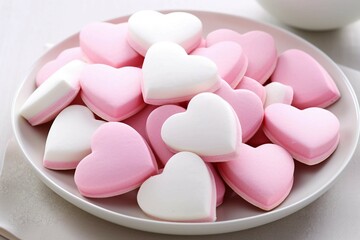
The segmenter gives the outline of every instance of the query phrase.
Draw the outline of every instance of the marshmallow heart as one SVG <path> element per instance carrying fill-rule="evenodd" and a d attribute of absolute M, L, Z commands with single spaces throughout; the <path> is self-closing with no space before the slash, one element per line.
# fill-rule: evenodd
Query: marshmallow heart
<path fill-rule="evenodd" d="M 172 42 L 160 42 L 155 44 L 151 47 L 146 55 L 143 66 L 143 74 L 142 91 L 145 102 L 150 104 L 157 105 L 180 102 L 189 100 L 195 95 L 201 92 L 208 91 L 212 92 L 219 88 L 220 82 L 216 65 L 210 60 L 201 56 L 188 56 L 182 47 Z"/>
<path fill-rule="evenodd" d="M 252 204 L 264 210 L 271 210 L 280 204 L 288 196 L 293 184 L 294 166 L 294 162 L 291 156 L 286 150 L 279 146 L 274 144 L 265 144 L 256 148 L 243 144 L 239 156 L 234 160 L 217 164 L 218 169 L 225 182 L 238 194 L 243 198 Z"/>
<path fill-rule="evenodd" d="M 199 45 L 202 39 L 202 23 L 197 17 L 189 13 L 181 12 L 173 12 L 168 14 L 164 14 L 150 10 L 143 10 L 135 13 L 128 19 L 128 42 L 134 49 L 142 55 L 145 56 L 147 51 L 154 43 L 162 41 L 168 41 L 176 43 L 183 47 L 188 54 Z"/>
<path fill-rule="evenodd" d="M 271 35 L 265 32 L 261 31 L 251 31 L 244 34 L 240 34 L 232 30 L 226 29 L 218 29 L 208 34 L 207 39 L 206 37 L 207 46 L 210 46 L 216 43 L 223 41 L 234 41 L 241 45 L 244 52 L 248 59 L 248 67 L 245 75 L 256 80 L 262 84 L 270 77 L 275 68 L 277 60 L 277 51 L 274 39 Z"/>
<path fill-rule="evenodd" d="M 277 66 L 271 78 L 271 82 L 279 82 L 292 87 L 294 91 L 294 96 L 292 105 L 298 108 L 302 109 L 310 107 L 322 107 L 324 108 L 332 104 L 340 98 L 340 93 L 335 83 L 331 77 L 321 65 L 310 55 L 300 50 L 295 49 L 291 49 L 282 53 L 279 57 Z"/>
<path fill-rule="evenodd" d="M 193 152 L 201 156 L 204 160 L 209 162 L 226 161 L 238 154 L 238 147 L 242 140 L 241 127 L 237 116 L 230 104 L 228 103 L 219 96 L 215 94 L 206 92 L 197 95 L 190 101 L 186 112 L 174 114 L 167 119 L 164 123 L 161 130 L 161 136 L 163 140 L 172 151 L 188 151 Z"/>
<path fill-rule="evenodd" d="M 243 77 L 247 68 L 248 64 L 247 58 L 242 49 L 240 45 L 234 42 L 228 41 L 224 41 L 215 44 L 207 48 L 204 47 L 195 49 L 190 55 L 197 55 L 206 57 L 213 61 L 217 66 L 220 77 L 223 79 L 233 88 L 238 85 L 240 81 Z"/>
<path fill-rule="evenodd" d="M 256 132 L 260 127 L 262 123 L 264 113 L 263 104 L 258 96 L 254 93 L 248 90 L 244 90 L 240 89 L 234 90 L 223 80 L 221 87 L 214 93 L 221 97 L 229 103 L 233 108 L 240 122 L 241 127 L 242 131 L 242 141 L 245 142 L 249 140 Z"/>
<path fill-rule="evenodd" d="M 92 112 L 87 107 L 79 105 L 72 105 L 61 111 L 55 119 L 47 136 L 43 161 L 43 165 L 47 168 L 51 169 L 60 170 L 75 169 L 79 162 L 86 156 L 91 153 L 91 149 L 90 144 L 92 135 L 98 127 L 104 123 L 104 121 L 96 120 Z"/>
<path fill-rule="evenodd" d="M 63 51 L 57 56 L 57 58 L 44 64 L 38 72 L 36 76 L 36 85 L 39 86 L 54 73 L 60 68 L 66 64 L 67 63 L 73 60 L 82 60 L 86 61 L 86 58 L 80 47 L 73 47 L 75 48 L 70 48 Z"/>
<path fill-rule="evenodd" d="M 174 154 L 173 152 L 169 150 L 164 142 L 161 137 L 161 129 L 164 122 L 171 116 L 177 113 L 183 112 L 186 110 L 179 106 L 175 105 L 163 105 L 152 111 L 148 118 L 146 122 L 146 130 L 149 141 L 152 148 L 154 152 L 161 164 L 161 165 L 165 166 L 167 162 Z"/>
<path fill-rule="evenodd" d="M 33 126 L 47 122 L 54 119 L 57 114 L 72 102 L 72 101 L 77 95 L 80 90 L 79 77 L 86 63 L 79 60 L 73 60 L 63 66 L 53 74 L 31 94 L 22 106 L 19 113 Z"/>
<path fill-rule="evenodd" d="M 264 104 L 264 108 L 274 103 L 282 103 L 291 105 L 293 98 L 293 91 L 292 87 L 289 86 L 278 82 L 271 82 L 265 86 L 266 94 L 266 100 Z"/>
<path fill-rule="evenodd" d="M 81 97 L 85 104 L 95 113 L 102 118 L 108 121 L 119 121 L 133 115 L 141 110 L 146 105 L 144 104 L 141 92 L 141 84 L 142 74 L 140 68 L 132 67 L 125 67 L 117 69 L 103 64 L 92 64 L 85 67 L 80 77 L 81 93 Z"/>
<path fill-rule="evenodd" d="M 266 91 L 263 85 L 251 78 L 244 76 L 242 80 L 240 82 L 235 88 L 236 89 L 246 89 L 251 91 L 255 93 L 260 98 L 264 105 L 266 98 Z"/>
<path fill-rule="evenodd" d="M 130 47 L 127 41 L 127 37 L 128 27 L 127 23 L 115 24 L 103 22 L 96 22 L 87 25 L 80 31 L 79 40 L 81 48 L 89 59 L 94 63 L 105 64 L 117 68 L 127 66 L 141 66 L 143 59 L 143 57 Z"/>
<path fill-rule="evenodd" d="M 150 105 L 146 105 L 143 109 L 134 115 L 130 117 L 123 120 L 122 122 L 130 126 L 136 130 L 149 144 L 149 140 L 148 135 L 146 132 L 146 123 L 149 116 L 158 106 Z"/>
<path fill-rule="evenodd" d="M 213 222 L 216 218 L 216 196 L 214 179 L 211 172 L 201 158 L 195 154 L 190 152 L 180 152 L 173 156 L 168 162 L 160 175 L 153 176 L 146 180 L 141 186 L 138 192 L 137 199 L 140 208 L 148 215 L 162 220 L 186 222 Z"/>
<path fill-rule="evenodd" d="M 276 103 L 267 107 L 265 110 L 264 122 L 263 129 L 267 137 L 273 142 L 285 148 L 295 159 L 308 165 L 313 165 L 321 162 L 328 158 L 335 150 L 339 142 L 339 128 L 340 124 L 338 118 L 331 112 L 325 109 L 314 107 L 301 110 L 289 105 L 280 103 Z"/>
<path fill-rule="evenodd" d="M 83 196 L 97 198 L 104 198 L 119 195 L 128 192 L 137 188 L 149 177 L 157 173 L 157 164 L 148 146 L 142 137 L 132 128 L 124 123 L 116 122 L 108 122 L 99 127 L 95 132 L 91 141 L 91 148 L 92 152 L 81 161 L 78 165 L 75 172 L 74 179 L 79 191 Z"/>

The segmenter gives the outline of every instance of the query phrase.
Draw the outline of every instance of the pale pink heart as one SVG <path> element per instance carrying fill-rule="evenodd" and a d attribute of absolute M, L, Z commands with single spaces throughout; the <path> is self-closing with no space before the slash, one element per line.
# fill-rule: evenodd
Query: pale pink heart
<path fill-rule="evenodd" d="M 216 190 L 216 205 L 217 207 L 221 205 L 223 202 L 226 190 L 225 184 L 222 178 L 218 172 L 216 168 L 212 163 L 207 163 L 207 166 L 210 170 L 211 171 L 214 178 Z"/>
<path fill-rule="evenodd" d="M 297 49 L 291 49 L 282 53 L 279 57 L 277 66 L 271 78 L 271 82 L 278 82 L 293 87 L 294 95 L 292 105 L 302 109 L 310 107 L 326 107 L 337 101 L 340 97 L 340 93 L 334 81 L 325 69 L 311 56 L 305 52 Z"/>
<path fill-rule="evenodd" d="M 186 110 L 180 106 L 174 105 L 163 105 L 152 111 L 148 118 L 146 122 L 146 130 L 150 145 L 154 151 L 155 156 L 156 155 L 160 165 L 165 166 L 167 162 L 174 154 L 174 152 L 170 151 L 162 139 L 161 134 L 161 129 L 164 122 L 171 116 L 177 113 L 183 112 Z"/>
<path fill-rule="evenodd" d="M 246 89 L 251 91 L 258 95 L 262 102 L 265 103 L 266 97 L 266 91 L 263 85 L 261 84 L 257 81 L 249 77 L 245 76 L 244 76 L 242 80 L 240 80 L 240 83 L 234 88 L 237 89 Z"/>
<path fill-rule="evenodd" d="M 91 143 L 91 148 L 92 152 L 79 163 L 76 169 L 74 177 L 78 189 L 83 196 L 97 198 L 104 198 L 119 195 L 128 192 L 137 188 L 148 178 L 153 175 L 157 174 L 157 166 L 156 161 L 153 156 L 150 149 L 142 137 L 132 128 L 124 123 L 116 122 L 108 122 L 99 127 L 93 135 Z"/>
<path fill-rule="evenodd" d="M 286 150 L 279 146 L 274 144 L 265 144 L 255 148 L 245 144 L 242 144 L 239 156 L 234 160 L 217 164 L 218 169 L 225 182 L 238 194 L 243 198 L 252 204 L 264 210 L 269 211 L 281 204 L 290 192 L 293 184 L 294 166 L 294 162 L 291 156 Z"/>
<path fill-rule="evenodd" d="M 149 143 L 149 139 L 146 132 L 146 123 L 149 116 L 153 110 L 155 110 L 158 106 L 151 105 L 147 105 L 137 113 L 130 117 L 123 120 L 122 122 L 132 127 Z"/>
<path fill-rule="evenodd" d="M 128 26 L 127 23 L 114 24 L 103 22 L 95 22 L 87 25 L 81 29 L 79 37 L 80 45 L 81 48 L 88 58 L 94 63 L 99 63 L 108 65 L 117 68 L 127 66 L 133 66 L 140 67 L 144 58 L 129 46 L 127 39 Z"/>
<path fill-rule="evenodd" d="M 242 138 L 243 142 L 248 141 L 257 131 L 260 127 L 262 123 L 264 113 L 263 104 L 259 97 L 251 91 L 243 89 L 238 89 L 234 90 L 223 80 L 220 89 L 214 92 L 228 102 L 233 108 L 239 119 L 242 131 Z"/>
<path fill-rule="evenodd" d="M 245 54 L 248 59 L 248 67 L 245 75 L 252 78 L 256 80 L 262 84 L 270 77 L 276 65 L 277 59 L 277 51 L 274 39 L 271 35 L 265 32 L 261 31 L 252 31 L 242 34 L 229 29 L 218 29 L 208 34 L 207 39 L 206 37 L 207 46 L 210 46 L 216 43 L 224 41 L 234 41 L 241 45 Z"/>
<path fill-rule="evenodd" d="M 82 60 L 86 61 L 86 58 L 80 47 L 73 47 L 75 48 L 70 48 L 63 51 L 58 55 L 56 59 L 53 60 L 46 63 L 41 67 L 36 76 L 36 85 L 39 86 L 54 73 L 63 66 L 67 63 L 73 60 Z"/>
<path fill-rule="evenodd" d="M 229 41 L 225 41 L 214 44 L 208 47 L 203 47 L 195 49 L 190 55 L 197 55 L 206 57 L 213 61 L 217 66 L 219 75 L 223 79 L 233 88 L 238 85 L 240 81 L 243 77 L 246 71 L 248 64 L 247 58 L 240 45 L 234 42 Z"/>
<path fill-rule="evenodd" d="M 80 77 L 81 92 L 81 96 L 84 102 L 95 114 L 108 121 L 120 121 L 129 117 L 140 111 L 146 105 L 144 104 L 141 92 L 141 85 L 142 73 L 140 68 L 132 67 L 125 67 L 117 69 L 103 64 L 93 64 L 85 67 Z"/>
<path fill-rule="evenodd" d="M 289 105 L 280 103 L 276 103 L 269 106 L 265 109 L 265 113 L 263 129 L 268 138 L 273 142 L 285 148 L 295 159 L 308 165 L 313 165 L 321 162 L 328 158 L 335 150 L 339 142 L 339 130 L 340 124 L 338 119 L 333 113 L 328 110 L 316 107 L 309 108 L 301 110 Z"/>

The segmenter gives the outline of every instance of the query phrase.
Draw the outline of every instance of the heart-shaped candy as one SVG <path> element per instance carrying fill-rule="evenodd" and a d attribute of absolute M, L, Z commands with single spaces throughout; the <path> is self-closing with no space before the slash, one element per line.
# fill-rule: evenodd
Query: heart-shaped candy
<path fill-rule="evenodd" d="M 216 43 L 224 41 L 234 41 L 241 45 L 244 52 L 248 59 L 248 66 L 245 75 L 252 78 L 256 80 L 262 84 L 270 77 L 275 68 L 277 60 L 277 51 L 274 39 L 271 35 L 265 32 L 261 31 L 252 31 L 242 34 L 240 34 L 232 30 L 228 29 L 218 29 L 208 34 L 207 39 L 206 37 L 207 46 L 211 46 Z"/>
<path fill-rule="evenodd" d="M 266 100 L 264 104 L 264 108 L 274 103 L 282 103 L 291 105 L 293 98 L 293 91 L 292 87 L 289 86 L 278 82 L 271 82 L 265 86 L 266 94 Z"/>
<path fill-rule="evenodd" d="M 134 115 L 130 117 L 123 120 L 122 122 L 130 126 L 136 130 L 149 144 L 149 139 L 147 134 L 146 131 L 146 123 L 149 116 L 158 106 L 150 105 L 146 105 L 144 108 Z"/>
<path fill-rule="evenodd" d="M 268 138 L 273 142 L 285 148 L 295 159 L 308 165 L 314 165 L 328 158 L 335 150 L 339 142 L 339 130 L 340 124 L 338 118 L 331 112 L 325 109 L 316 107 L 300 110 L 290 105 L 279 103 L 269 105 L 265 110 L 263 129 Z"/>
<path fill-rule="evenodd" d="M 103 64 L 92 64 L 85 67 L 80 77 L 81 93 L 82 100 L 92 111 L 102 118 L 108 121 L 120 121 L 140 111 L 145 105 L 141 92 L 141 85 L 142 73 L 140 68 L 132 67 L 125 67 L 117 69 Z"/>
<path fill-rule="evenodd" d="M 153 45 L 149 50 L 146 55 L 143 66 L 143 74 L 142 91 L 145 102 L 154 105 L 158 105 L 181 102 L 189 100 L 195 95 L 201 92 L 208 91 L 212 92 L 219 88 L 220 84 L 220 78 L 219 78 L 216 65 L 210 60 L 201 56 L 188 56 L 184 49 L 177 44 L 170 42 L 160 42 Z"/>
<path fill-rule="evenodd" d="M 54 119 L 58 113 L 70 104 L 75 98 L 80 90 L 79 77 L 86 64 L 85 62 L 78 60 L 73 60 L 63 66 L 53 74 L 31 94 L 22 106 L 19 113 L 33 126 L 47 122 Z"/>
<path fill-rule="evenodd" d="M 214 179 L 211 172 L 201 158 L 195 154 L 190 152 L 180 152 L 173 156 L 168 162 L 160 175 L 152 176 L 143 183 L 138 191 L 137 200 L 140 207 L 145 213 L 157 219 L 172 221 L 189 222 L 213 222 L 216 218 L 216 196 Z"/>
<path fill-rule="evenodd" d="M 91 149 L 90 145 L 92 136 L 95 131 L 105 121 L 96 120 L 92 112 L 87 107 L 79 105 L 71 105 L 60 112 L 55 119 L 47 136 L 43 161 L 43 165 L 47 168 L 51 169 L 60 170 L 75 169 L 79 162 L 86 156 L 91 153 Z"/>
<path fill-rule="evenodd" d="M 186 112 L 174 114 L 167 119 L 164 123 L 161 130 L 161 136 L 163 140 L 172 151 L 188 151 L 193 152 L 201 156 L 204 160 L 209 162 L 226 161 L 234 157 L 238 154 L 238 147 L 242 140 L 241 127 L 237 116 L 230 104 L 216 94 L 206 92 L 198 94 L 190 101 Z"/>
<path fill-rule="evenodd" d="M 128 23 L 115 24 L 104 22 L 95 22 L 87 25 L 80 30 L 79 40 L 81 48 L 89 59 L 94 63 L 105 64 L 117 68 L 127 66 L 134 66 L 138 67 L 142 65 L 143 57 L 130 47 L 127 41 Z"/>
<path fill-rule="evenodd" d="M 188 54 L 199 45 L 202 39 L 202 23 L 196 16 L 189 13 L 181 12 L 174 12 L 167 14 L 163 14 L 159 12 L 151 10 L 143 10 L 135 13 L 128 19 L 128 42 L 134 49 L 142 55 L 145 56 L 147 51 L 154 43 L 162 41 L 168 41 L 176 43 L 183 47 Z"/>
<path fill-rule="evenodd" d="M 220 163 L 217 164 L 218 169 L 225 182 L 238 194 L 243 198 L 252 204 L 264 210 L 271 210 L 280 204 L 288 196 L 293 184 L 294 162 L 291 156 L 286 150 L 279 146 L 274 144 L 265 144 L 255 148 L 242 143 L 240 152 L 237 158 L 231 161 Z"/>
<path fill-rule="evenodd" d="M 229 103 L 233 108 L 240 122 L 241 127 L 242 131 L 242 141 L 245 142 L 249 140 L 256 132 L 260 127 L 262 123 L 264 113 L 263 104 L 258 96 L 254 93 L 248 90 L 242 89 L 233 90 L 225 81 L 223 81 L 221 87 L 214 93 L 221 97 Z"/>
<path fill-rule="evenodd" d="M 332 104 L 340 98 L 340 93 L 334 81 L 324 68 L 311 56 L 305 52 L 297 49 L 291 49 L 284 52 L 279 56 L 276 68 L 271 78 L 271 82 L 279 82 L 292 87 L 294 92 L 294 96 L 292 105 L 298 108 L 302 109 L 310 107 L 322 107 L 324 108 Z"/>
<path fill-rule="evenodd" d="M 82 51 L 80 47 L 73 47 L 75 48 L 70 48 L 63 51 L 57 56 L 57 58 L 44 64 L 38 72 L 36 76 L 36 85 L 39 86 L 54 73 L 60 68 L 66 64 L 67 63 L 73 60 L 81 60 L 86 61 L 86 57 Z"/>
<path fill-rule="evenodd" d="M 146 130 L 149 141 L 151 146 L 161 165 L 165 166 L 167 162 L 175 153 L 169 150 L 164 142 L 161 137 L 161 129 L 164 122 L 171 116 L 177 113 L 183 112 L 186 110 L 180 106 L 174 105 L 163 105 L 152 111 L 148 118 L 146 122 Z"/>
<path fill-rule="evenodd" d="M 74 179 L 80 193 L 87 197 L 101 198 L 119 195 L 130 191 L 137 188 L 149 177 L 157 173 L 157 165 L 149 147 L 142 137 L 132 128 L 124 123 L 116 122 L 108 122 L 99 127 L 95 132 L 91 141 L 91 147 L 92 153 L 85 157 L 78 165 L 75 172 Z"/>
<path fill-rule="evenodd" d="M 195 49 L 190 55 L 195 55 L 202 56 L 206 57 L 213 61 L 217 66 L 220 77 L 223 79 L 233 88 L 237 86 L 244 75 L 248 65 L 248 61 L 246 56 L 243 51 L 241 46 L 235 42 L 227 41 L 223 41 L 215 44 L 209 47 L 204 47 Z"/>
<path fill-rule="evenodd" d="M 242 80 L 240 82 L 235 88 L 236 89 L 246 89 L 251 91 L 255 93 L 261 100 L 263 104 L 265 103 L 266 95 L 266 91 L 263 85 L 261 84 L 257 81 L 249 77 L 244 76 Z"/>

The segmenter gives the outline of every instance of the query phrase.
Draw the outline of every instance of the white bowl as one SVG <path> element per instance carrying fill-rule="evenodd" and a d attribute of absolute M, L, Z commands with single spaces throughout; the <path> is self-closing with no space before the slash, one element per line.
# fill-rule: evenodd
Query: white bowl
<path fill-rule="evenodd" d="M 308 30 L 328 30 L 342 27 L 360 18 L 360 0 L 308 0 L 304 1 L 294 0 L 257 0 L 262 7 L 279 20 L 291 26 Z"/>
<path fill-rule="evenodd" d="M 347 78 L 335 63 L 317 48 L 295 35 L 283 30 L 245 18 L 222 14 L 206 12 L 189 11 L 203 20 L 204 34 L 219 28 L 230 28 L 242 33 L 256 29 L 268 32 L 274 37 L 279 52 L 292 48 L 302 49 L 312 55 L 329 73 L 336 83 L 342 95 L 341 99 L 329 108 L 339 119 L 341 124 L 340 133 L 340 143 L 334 154 L 323 163 L 311 167 L 296 163 L 294 185 L 289 195 L 284 202 L 272 211 L 266 212 L 252 206 L 230 191 L 226 194 L 224 202 L 217 210 L 217 221 L 212 223 L 188 223 L 168 222 L 151 219 L 143 213 L 136 203 L 136 190 L 123 195 L 106 199 L 92 199 L 81 196 L 77 189 L 73 179 L 73 171 L 55 171 L 44 168 L 42 164 L 45 143 L 50 124 L 45 124 L 41 126 L 33 127 L 23 118 L 19 114 L 19 109 L 35 88 L 35 76 L 40 67 L 46 62 L 54 58 L 64 49 L 77 46 L 78 42 L 78 34 L 73 35 L 55 46 L 42 56 L 35 64 L 31 72 L 27 75 L 14 100 L 12 115 L 12 122 L 16 138 L 21 148 L 34 170 L 45 184 L 65 199 L 80 208 L 94 215 L 114 223 L 136 229 L 159 233 L 191 235 L 189 234 L 212 234 L 236 231 L 258 226 L 284 217 L 304 207 L 322 195 L 334 182 L 350 161 L 357 144 L 359 133 L 359 109 L 355 94 Z M 128 17 L 121 17 L 110 21 L 118 23 L 127 21 Z"/>

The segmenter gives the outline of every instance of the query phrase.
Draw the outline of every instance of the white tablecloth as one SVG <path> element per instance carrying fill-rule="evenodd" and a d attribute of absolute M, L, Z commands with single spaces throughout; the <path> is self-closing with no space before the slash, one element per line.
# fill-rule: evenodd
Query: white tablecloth
<path fill-rule="evenodd" d="M 6 138 L 3 133 L 10 128 L 7 110 L 14 92 L 34 62 L 46 49 L 46 43 L 56 43 L 73 33 L 89 22 L 109 19 L 129 14 L 142 9 L 187 9 L 215 11 L 248 17 L 283 27 L 301 36 L 316 45 L 331 57 L 337 63 L 360 70 L 360 21 L 338 30 L 322 32 L 307 32 L 286 27 L 268 14 L 255 1 L 241 0 L 199 0 L 195 1 L 145 0 L 130 1 L 120 0 L 80 0 L 76 1 L 36 0 L 29 1 L 13 0 L 2 0 L 0 4 L 0 74 L 2 107 L 0 113 L 0 145 L 4 145 Z M 180 236 L 160 235 L 133 230 L 110 223 L 93 216 L 75 207 L 61 198 L 45 186 L 37 177 L 22 155 L 16 143 L 11 141 L 6 155 L 3 172 L 0 178 L 0 225 L 15 233 L 22 239 L 126 239 L 130 238 L 147 239 L 184 239 Z M 335 239 L 360 239 L 360 191 L 358 187 L 360 180 L 360 154 L 358 150 L 353 160 L 333 187 L 325 194 L 309 206 L 288 217 L 260 227 L 219 236 L 188 237 L 188 239 Z M 348 69 L 346 73 L 360 95 L 360 73 Z"/>

